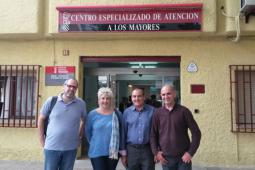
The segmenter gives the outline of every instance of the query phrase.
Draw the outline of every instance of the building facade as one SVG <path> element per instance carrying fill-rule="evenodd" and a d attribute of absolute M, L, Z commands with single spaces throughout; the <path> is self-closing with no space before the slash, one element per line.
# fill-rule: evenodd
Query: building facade
<path fill-rule="evenodd" d="M 122 97 L 127 97 L 133 86 L 140 86 L 144 88 L 148 96 L 152 94 L 158 95 L 159 90 L 162 85 L 169 82 L 177 86 L 179 97 L 179 102 L 188 107 L 192 112 L 201 129 L 202 135 L 201 145 L 193 159 L 195 164 L 213 166 L 255 166 L 255 160 L 255 47 L 255 18 L 252 11 L 253 6 L 246 6 L 240 11 L 242 0 L 179 0 L 157 1 L 153 0 L 139 1 L 117 1 L 53 0 L 28 0 L 24 1 L 16 0 L 9 1 L 3 0 L 0 7 L 0 61 L 1 101 L 2 105 L 0 119 L 0 160 L 43 160 L 43 153 L 39 143 L 36 125 L 39 110 L 45 100 L 50 96 L 58 94 L 62 89 L 61 83 L 63 79 L 69 76 L 75 76 L 81 84 L 77 94 L 88 103 L 88 111 L 96 106 L 96 92 L 98 87 L 108 85 L 112 87 L 116 94 L 116 103 L 118 107 Z M 153 26 L 144 28 L 138 27 L 142 30 L 111 30 L 123 23 L 123 19 L 103 23 L 112 25 L 111 29 L 86 31 L 85 27 L 90 24 L 82 18 L 89 9 L 99 15 L 98 8 L 106 10 L 113 15 L 115 8 L 120 9 L 117 14 L 123 14 L 123 9 L 136 13 L 136 9 L 145 7 L 152 11 L 163 10 L 166 5 L 168 10 L 184 11 L 192 9 L 199 10 L 199 22 L 191 21 L 191 23 L 200 25 L 198 27 L 182 24 L 180 18 L 170 24 L 164 22 L 155 25 L 155 29 L 162 29 L 159 24 L 166 24 L 166 31 L 150 30 Z M 78 11 L 82 21 L 72 25 L 62 22 L 60 18 L 64 12 L 72 14 Z M 78 157 L 82 156 L 86 150 L 86 144 L 82 145 Z M 150 19 L 143 24 L 152 24 Z M 126 20 L 124 24 L 133 24 Z M 70 26 L 78 26 L 77 30 Z M 96 22 L 92 26 L 99 26 Z"/>

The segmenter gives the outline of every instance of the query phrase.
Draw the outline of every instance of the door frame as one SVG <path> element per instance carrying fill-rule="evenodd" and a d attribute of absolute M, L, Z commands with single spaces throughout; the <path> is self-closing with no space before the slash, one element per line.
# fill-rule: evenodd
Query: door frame
<path fill-rule="evenodd" d="M 180 63 L 181 61 L 181 57 L 179 56 L 81 56 L 80 59 L 80 61 L 82 65 L 88 63 L 97 62 L 101 63 L 104 62 L 108 63 L 115 62 L 165 62 Z M 87 154 L 87 148 L 88 144 L 84 140 L 83 143 L 81 149 L 81 156 L 83 156 Z M 83 89 L 84 91 L 86 90 L 84 89 Z M 117 88 L 116 90 L 118 90 Z"/>
<path fill-rule="evenodd" d="M 181 61 L 181 57 L 179 56 L 142 56 L 136 55 L 138 56 L 115 56 L 117 57 L 111 56 L 81 56 L 80 61 L 83 62 L 119 62 L 143 62 L 147 61 L 158 62 L 176 62 L 180 63 Z"/>

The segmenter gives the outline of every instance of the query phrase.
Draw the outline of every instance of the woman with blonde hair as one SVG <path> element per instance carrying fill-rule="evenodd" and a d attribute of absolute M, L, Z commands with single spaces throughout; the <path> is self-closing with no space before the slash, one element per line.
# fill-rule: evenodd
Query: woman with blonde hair
<path fill-rule="evenodd" d="M 85 130 L 87 139 L 89 143 L 89 148 L 88 155 L 91 160 L 92 165 L 94 170 L 115 170 L 118 162 L 118 155 L 122 147 L 122 132 L 121 134 L 122 128 L 122 116 L 120 112 L 114 109 L 114 97 L 113 93 L 111 89 L 107 87 L 103 87 L 98 90 L 98 103 L 99 107 L 89 112 L 86 124 Z"/>

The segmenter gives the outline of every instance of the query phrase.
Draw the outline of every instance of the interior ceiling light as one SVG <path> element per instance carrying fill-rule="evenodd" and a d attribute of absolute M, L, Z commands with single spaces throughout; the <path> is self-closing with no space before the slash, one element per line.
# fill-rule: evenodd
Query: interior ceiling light
<path fill-rule="evenodd" d="M 145 65 L 144 68 L 158 68 L 154 65 Z"/>
<path fill-rule="evenodd" d="M 159 63 L 157 62 L 131 62 L 128 64 L 132 65 L 129 67 L 134 68 L 157 68 L 157 66 L 155 66 Z"/>
<path fill-rule="evenodd" d="M 153 65 L 158 64 L 158 62 L 129 62 L 130 65 L 141 65 L 139 64 L 145 65 L 143 64 L 148 65 L 146 64 Z"/>
<path fill-rule="evenodd" d="M 139 65 L 132 65 L 131 68 L 140 68 Z"/>
<path fill-rule="evenodd" d="M 157 66 L 153 65 L 133 65 L 129 68 L 138 68 L 136 69 L 141 68 L 157 68 Z"/>

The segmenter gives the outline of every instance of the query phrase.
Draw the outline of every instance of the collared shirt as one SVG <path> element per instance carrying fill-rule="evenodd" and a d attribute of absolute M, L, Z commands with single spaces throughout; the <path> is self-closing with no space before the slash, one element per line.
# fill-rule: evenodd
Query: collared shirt
<path fill-rule="evenodd" d="M 136 110 L 135 106 L 131 106 L 126 109 L 123 114 L 123 131 L 124 129 L 123 135 L 125 139 L 122 140 L 125 141 L 124 147 L 126 150 L 126 145 L 129 144 L 148 144 L 149 142 L 151 125 L 152 117 L 154 110 L 154 108 L 146 104 L 145 104 L 142 110 L 140 111 Z"/>
<path fill-rule="evenodd" d="M 159 150 L 163 152 L 164 155 L 177 156 L 182 156 L 186 151 L 192 156 L 194 155 L 200 144 L 201 134 L 200 130 L 189 109 L 183 106 L 176 104 L 172 110 L 170 111 L 163 107 L 156 110 L 153 116 L 151 134 L 150 138 L 150 142 L 153 154 L 155 155 Z M 192 140 L 190 141 L 188 133 L 188 129 L 190 129 L 192 136 Z"/>
<path fill-rule="evenodd" d="M 86 118 L 86 106 L 85 102 L 81 99 L 77 97 L 76 97 L 71 101 L 67 103 L 64 102 L 62 98 L 62 94 L 61 93 L 58 97 L 57 101 L 50 114 L 49 119 L 45 144 L 44 148 L 48 150 L 58 150 L 62 151 L 67 150 L 71 150 L 75 149 L 80 145 L 79 134 L 80 120 Z M 50 105 L 52 97 L 49 97 L 43 105 L 40 111 L 40 113 L 44 115 L 44 116 L 48 116 L 47 113 L 50 107 Z"/>

